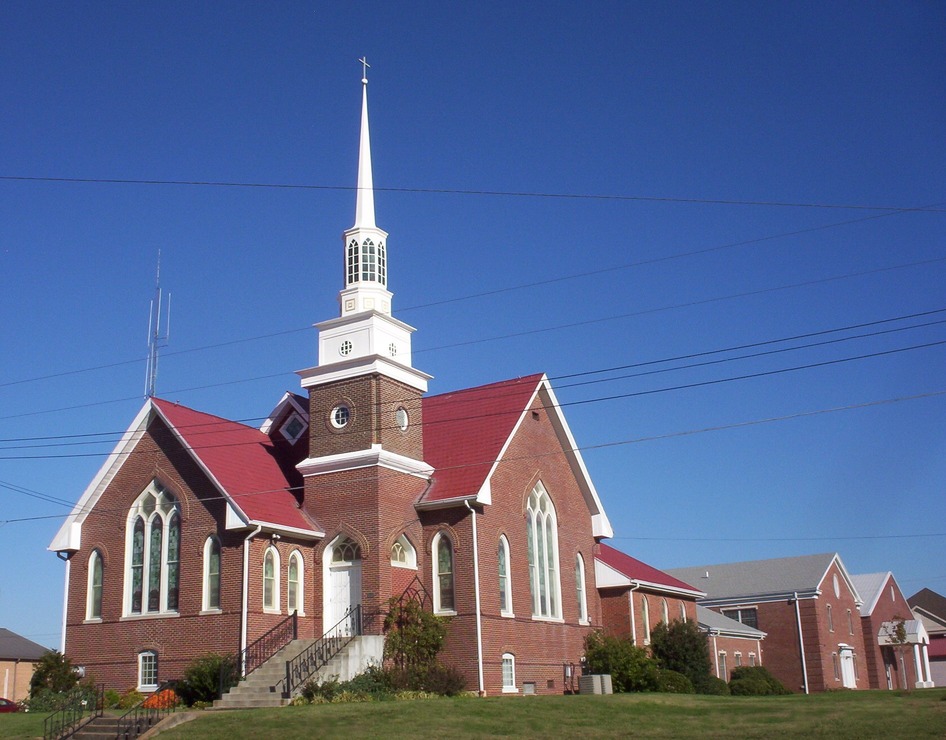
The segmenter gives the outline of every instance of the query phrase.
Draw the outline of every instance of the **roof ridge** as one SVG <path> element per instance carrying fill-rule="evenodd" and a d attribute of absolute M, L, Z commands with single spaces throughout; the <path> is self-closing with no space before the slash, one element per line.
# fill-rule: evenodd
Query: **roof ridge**
<path fill-rule="evenodd" d="M 152 397 L 150 401 L 169 405 L 178 408 L 213 419 L 230 424 L 236 425 L 242 428 L 263 434 L 258 428 L 232 419 L 228 419 L 219 415 L 204 411 L 179 403 L 156 397 Z"/>

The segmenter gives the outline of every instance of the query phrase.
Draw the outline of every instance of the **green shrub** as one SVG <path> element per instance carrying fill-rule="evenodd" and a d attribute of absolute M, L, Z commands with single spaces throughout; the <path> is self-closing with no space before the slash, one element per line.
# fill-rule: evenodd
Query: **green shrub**
<path fill-rule="evenodd" d="M 681 673 L 676 671 L 662 668 L 658 670 L 657 691 L 665 693 L 688 694 L 695 693 L 694 686 L 688 677 Z"/>
<path fill-rule="evenodd" d="M 662 621 L 651 631 L 650 649 L 652 655 L 660 667 L 681 673 L 687 677 L 694 686 L 705 676 L 709 675 L 711 666 L 706 635 L 700 631 L 698 624 L 693 621 L 682 621 L 675 620 L 668 624 Z"/>
<path fill-rule="evenodd" d="M 753 696 L 786 695 L 791 693 L 763 666 L 741 666 L 733 669 L 729 684 L 731 695 Z"/>
<path fill-rule="evenodd" d="M 144 700 L 144 695 L 134 689 L 130 689 L 121 695 L 118 705 L 118 709 L 128 709 L 135 706 Z"/>
<path fill-rule="evenodd" d="M 69 658 L 55 650 L 50 650 L 43 655 L 37 663 L 30 681 L 30 700 L 34 699 L 41 692 L 47 691 L 53 694 L 61 694 L 70 690 L 77 686 L 79 682 L 79 678 Z"/>
<path fill-rule="evenodd" d="M 585 641 L 586 666 L 592 674 L 611 674 L 614 691 L 621 692 L 652 691 L 658 689 L 657 662 L 651 658 L 644 649 L 634 646 L 629 640 L 619 638 L 597 631 L 588 635 Z"/>
<path fill-rule="evenodd" d="M 425 611 L 417 601 L 392 599 L 388 603 L 389 611 L 384 622 L 385 641 L 384 648 L 384 657 L 392 662 L 397 668 L 426 667 L 434 664 L 446 638 L 446 619 Z"/>
<path fill-rule="evenodd" d="M 321 700 L 325 702 L 330 702 L 342 691 L 341 686 L 337 676 L 332 676 L 322 681 L 313 678 L 305 684 L 301 692 L 301 696 L 310 702 L 316 702 L 316 700 Z"/>
<path fill-rule="evenodd" d="M 697 694 L 712 695 L 730 695 L 730 688 L 726 681 L 715 676 L 708 674 L 693 685 Z"/>
<path fill-rule="evenodd" d="M 107 689 L 104 693 L 104 697 L 103 701 L 105 709 L 113 709 L 118 708 L 121 698 L 121 694 L 117 691 L 113 689 Z"/>
<path fill-rule="evenodd" d="M 372 665 L 364 672 L 341 685 L 343 690 L 379 698 L 388 698 L 393 692 L 391 676 L 379 666 Z"/>
<path fill-rule="evenodd" d="M 204 703 L 211 703 L 220 696 L 219 690 L 221 666 L 228 660 L 225 656 L 214 653 L 208 653 L 193 660 L 186 668 L 183 677 L 176 687 L 176 692 L 180 698 L 186 705 L 191 706 L 199 702 Z"/>

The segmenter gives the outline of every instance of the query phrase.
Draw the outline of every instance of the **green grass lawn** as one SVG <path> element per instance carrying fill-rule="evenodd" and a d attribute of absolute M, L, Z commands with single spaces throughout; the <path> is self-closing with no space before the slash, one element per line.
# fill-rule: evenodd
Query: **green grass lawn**
<path fill-rule="evenodd" d="M 946 738 L 946 688 L 905 693 L 880 691 L 839 692 L 809 696 L 761 697 L 727 697 L 655 694 L 592 696 L 466 698 L 323 705 L 274 709 L 202 712 L 197 719 L 160 734 L 164 740 L 199 738 L 230 740 L 240 737 L 281 738 L 407 736 L 433 736 L 562 737 L 571 736 L 622 737 L 630 735 L 649 737 L 725 737 L 758 738 L 809 736 L 847 738 Z M 42 735 L 42 718 L 25 715 L 0 715 L 0 738 L 30 738 Z"/>

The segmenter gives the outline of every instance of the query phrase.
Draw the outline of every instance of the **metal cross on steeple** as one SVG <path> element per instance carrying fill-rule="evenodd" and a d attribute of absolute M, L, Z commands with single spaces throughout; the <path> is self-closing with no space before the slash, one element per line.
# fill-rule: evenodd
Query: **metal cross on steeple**
<path fill-rule="evenodd" d="M 363 66 L 363 76 L 362 80 L 363 84 L 367 84 L 367 68 L 371 67 L 367 62 L 364 56 L 358 60 Z"/>

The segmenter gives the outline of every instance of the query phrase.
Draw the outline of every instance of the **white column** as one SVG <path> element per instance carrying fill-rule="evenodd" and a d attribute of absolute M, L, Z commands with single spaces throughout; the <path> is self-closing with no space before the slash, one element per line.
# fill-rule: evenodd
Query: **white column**
<path fill-rule="evenodd" d="M 916 679 L 916 686 L 921 687 L 923 682 L 922 673 L 919 645 L 918 643 L 914 643 L 913 647 L 914 657 L 914 663 Z"/>
<path fill-rule="evenodd" d="M 922 651 L 923 661 L 927 686 L 931 688 L 935 686 L 935 685 L 932 679 L 928 653 L 928 645 L 924 643 L 922 646 Z"/>

